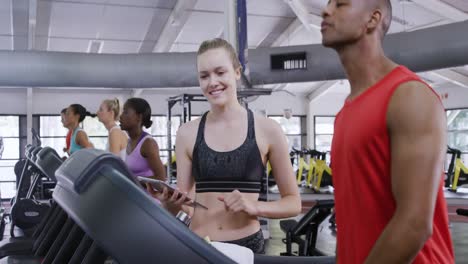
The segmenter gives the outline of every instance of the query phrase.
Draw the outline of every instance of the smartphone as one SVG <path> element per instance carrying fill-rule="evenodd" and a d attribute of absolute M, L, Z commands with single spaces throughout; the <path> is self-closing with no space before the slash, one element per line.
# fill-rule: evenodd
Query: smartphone
<path fill-rule="evenodd" d="M 154 190 L 162 193 L 164 188 L 168 188 L 167 189 L 169 196 L 172 196 L 175 190 L 175 188 L 166 183 L 166 182 L 154 179 L 142 177 L 138 176 L 137 178 L 141 183 L 150 184 Z M 182 194 L 183 193 L 179 193 L 178 197 L 176 198 L 180 198 Z M 189 200 L 191 199 L 186 198 Z"/>
<path fill-rule="evenodd" d="M 165 187 L 167 189 L 169 196 L 172 196 L 175 190 L 175 188 L 166 183 L 166 182 L 154 179 L 138 176 L 137 179 L 143 184 L 150 184 L 151 186 L 154 190 L 162 193 Z M 186 205 L 194 207 L 199 206 L 205 209 L 209 209 L 208 208 L 201 204 L 197 202 L 191 200 L 190 198 L 186 197 L 185 201 Z M 177 199 L 179 199 L 182 195 L 183 194 L 179 192 Z"/>

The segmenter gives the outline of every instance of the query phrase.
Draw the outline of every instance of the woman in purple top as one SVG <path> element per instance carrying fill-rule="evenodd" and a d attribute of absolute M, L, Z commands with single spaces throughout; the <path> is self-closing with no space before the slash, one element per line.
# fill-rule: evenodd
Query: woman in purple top
<path fill-rule="evenodd" d="M 151 110 L 150 106 L 146 100 L 139 98 L 131 98 L 126 101 L 123 108 L 123 112 L 120 118 L 120 123 L 121 129 L 127 131 L 129 138 L 127 146 L 127 152 L 126 163 L 131 172 L 136 176 L 148 177 L 164 181 L 166 178 L 166 173 L 159 155 L 159 148 L 157 142 L 147 133 L 143 131 L 143 126 L 147 128 L 151 127 L 152 123 L 151 118 Z"/>

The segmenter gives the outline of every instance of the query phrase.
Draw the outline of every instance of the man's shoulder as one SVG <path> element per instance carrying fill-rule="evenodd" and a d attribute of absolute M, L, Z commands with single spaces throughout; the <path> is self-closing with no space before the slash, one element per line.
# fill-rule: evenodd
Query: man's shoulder
<path fill-rule="evenodd" d="M 399 85 L 391 98 L 387 112 L 387 123 L 389 127 L 399 130 L 406 128 L 415 128 L 419 126 L 423 127 L 430 126 L 431 123 L 440 119 L 438 117 L 444 116 L 444 107 L 439 97 L 435 91 L 426 84 L 420 81 L 412 80 Z"/>
<path fill-rule="evenodd" d="M 404 102 L 410 101 L 410 103 L 419 103 L 416 101 L 424 100 L 429 101 L 433 101 L 435 104 L 438 100 L 440 102 L 438 94 L 433 90 L 431 86 L 430 86 L 422 80 L 418 79 L 412 79 L 401 83 L 397 86 L 392 99 L 397 99 L 398 102 Z"/>

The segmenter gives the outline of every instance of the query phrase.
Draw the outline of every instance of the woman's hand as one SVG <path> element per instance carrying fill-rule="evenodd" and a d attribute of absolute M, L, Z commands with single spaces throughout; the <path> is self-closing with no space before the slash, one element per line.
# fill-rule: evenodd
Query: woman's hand
<path fill-rule="evenodd" d="M 181 210 L 181 206 L 185 203 L 185 201 L 187 198 L 187 193 L 179 192 L 179 190 L 175 189 L 172 195 L 169 195 L 169 192 L 167 188 L 164 188 L 162 193 L 160 192 L 155 191 L 149 184 L 146 184 L 146 188 L 149 194 L 159 200 L 163 206 L 165 208 L 170 212 L 175 215 Z"/>
<path fill-rule="evenodd" d="M 234 191 L 225 195 L 218 197 L 218 201 L 219 200 L 225 203 L 226 210 L 237 213 L 240 212 L 245 212 L 250 215 L 253 216 L 257 216 L 258 212 L 257 203 L 251 200 L 245 198 L 238 190 L 234 190 Z"/>

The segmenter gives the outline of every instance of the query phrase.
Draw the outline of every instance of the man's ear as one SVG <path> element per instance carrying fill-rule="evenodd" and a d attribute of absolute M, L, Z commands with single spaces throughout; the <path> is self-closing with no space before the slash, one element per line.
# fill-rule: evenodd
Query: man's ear
<path fill-rule="evenodd" d="M 383 15 L 381 10 L 379 9 L 375 9 L 377 10 L 374 10 L 369 19 L 367 25 L 367 32 L 369 33 L 374 31 L 378 29 L 379 25 L 381 22 L 383 18 Z"/>

